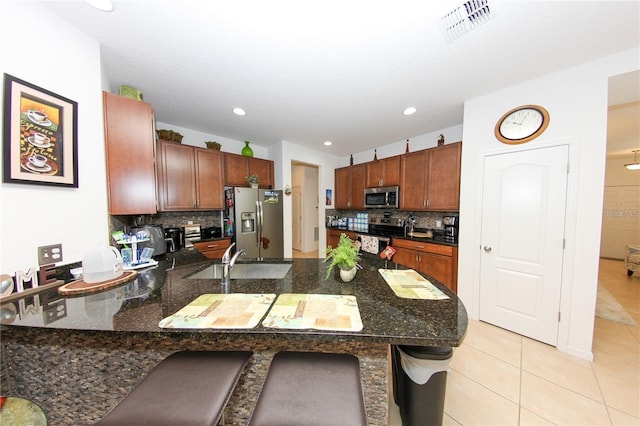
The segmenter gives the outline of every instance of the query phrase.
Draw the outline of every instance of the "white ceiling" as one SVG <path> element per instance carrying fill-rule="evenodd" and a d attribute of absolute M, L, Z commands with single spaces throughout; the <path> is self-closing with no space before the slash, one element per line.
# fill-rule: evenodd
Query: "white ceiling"
<path fill-rule="evenodd" d="M 203 0 L 115 0 L 115 12 L 103 13 L 80 1 L 44 1 L 48 7 L 101 43 L 105 71 L 113 89 L 123 83 L 142 90 L 145 101 L 154 105 L 157 121 L 266 146 L 286 141 L 343 156 L 462 123 L 463 101 L 555 71 L 640 46 L 640 1 L 489 1 L 497 17 L 453 42 L 447 42 L 438 27 L 439 17 L 463 2 L 447 0 L 425 1 L 334 0 L 312 1 L 286 0 L 241 0 L 227 1 Z M 246 109 L 247 115 L 239 118 L 230 111 L 237 106 Z M 409 106 L 417 107 L 417 114 L 403 117 L 402 111 Z M 325 139 L 335 142 L 331 148 L 322 146 Z"/>

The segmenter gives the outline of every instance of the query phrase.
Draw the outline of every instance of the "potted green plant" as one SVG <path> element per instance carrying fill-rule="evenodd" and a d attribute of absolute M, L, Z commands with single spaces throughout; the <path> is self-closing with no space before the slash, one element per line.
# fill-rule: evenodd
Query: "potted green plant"
<path fill-rule="evenodd" d="M 245 177 L 251 188 L 257 188 L 259 185 L 259 180 L 257 175 L 253 174 Z"/>
<path fill-rule="evenodd" d="M 326 257 L 323 262 L 331 261 L 327 269 L 326 279 L 328 279 L 333 268 L 337 266 L 340 270 L 340 276 L 343 281 L 348 282 L 352 280 L 355 276 L 357 263 L 360 259 L 359 249 L 360 249 L 359 245 L 348 237 L 345 233 L 341 233 L 338 244 L 335 248 L 328 246 L 325 250 Z"/>

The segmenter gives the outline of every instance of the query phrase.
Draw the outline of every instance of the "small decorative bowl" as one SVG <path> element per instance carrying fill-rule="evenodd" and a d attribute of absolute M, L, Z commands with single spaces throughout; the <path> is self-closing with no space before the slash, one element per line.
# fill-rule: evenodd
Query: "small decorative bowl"
<path fill-rule="evenodd" d="M 217 142 L 213 141 L 206 141 L 205 144 L 208 149 L 219 150 L 221 149 L 221 144 Z"/>

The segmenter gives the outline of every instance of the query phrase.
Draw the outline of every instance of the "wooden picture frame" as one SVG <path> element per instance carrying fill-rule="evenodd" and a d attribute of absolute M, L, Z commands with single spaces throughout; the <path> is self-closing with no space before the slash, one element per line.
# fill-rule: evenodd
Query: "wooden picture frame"
<path fill-rule="evenodd" d="M 3 182 L 14 183 L 60 186 L 78 188 L 77 118 L 77 102 L 71 100 L 17 78 L 8 74 L 4 74 L 4 107 Z"/>

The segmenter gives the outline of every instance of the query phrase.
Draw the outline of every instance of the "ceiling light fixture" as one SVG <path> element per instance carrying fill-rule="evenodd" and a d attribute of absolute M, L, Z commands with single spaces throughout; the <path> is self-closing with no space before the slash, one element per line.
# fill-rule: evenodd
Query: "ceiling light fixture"
<path fill-rule="evenodd" d="M 86 3 L 95 8 L 105 12 L 110 12 L 114 10 L 114 6 L 112 1 L 110 0 L 84 0 L 85 2 Z"/>
<path fill-rule="evenodd" d="M 634 152 L 634 161 L 633 163 L 629 163 L 624 165 L 628 170 L 640 170 L 640 162 L 638 162 L 637 157 L 637 153 L 640 152 L 640 150 L 635 150 L 631 151 Z"/>
<path fill-rule="evenodd" d="M 332 144 L 332 142 L 330 141 L 325 141 L 324 144 L 326 146 L 331 146 Z"/>
<path fill-rule="evenodd" d="M 239 116 L 243 116 L 246 115 L 246 111 L 243 109 L 238 107 L 234 107 L 236 108 L 233 108 L 233 113 Z"/>
<path fill-rule="evenodd" d="M 403 112 L 404 115 L 411 115 L 415 113 L 416 112 L 416 108 L 414 107 L 407 107 Z"/>

